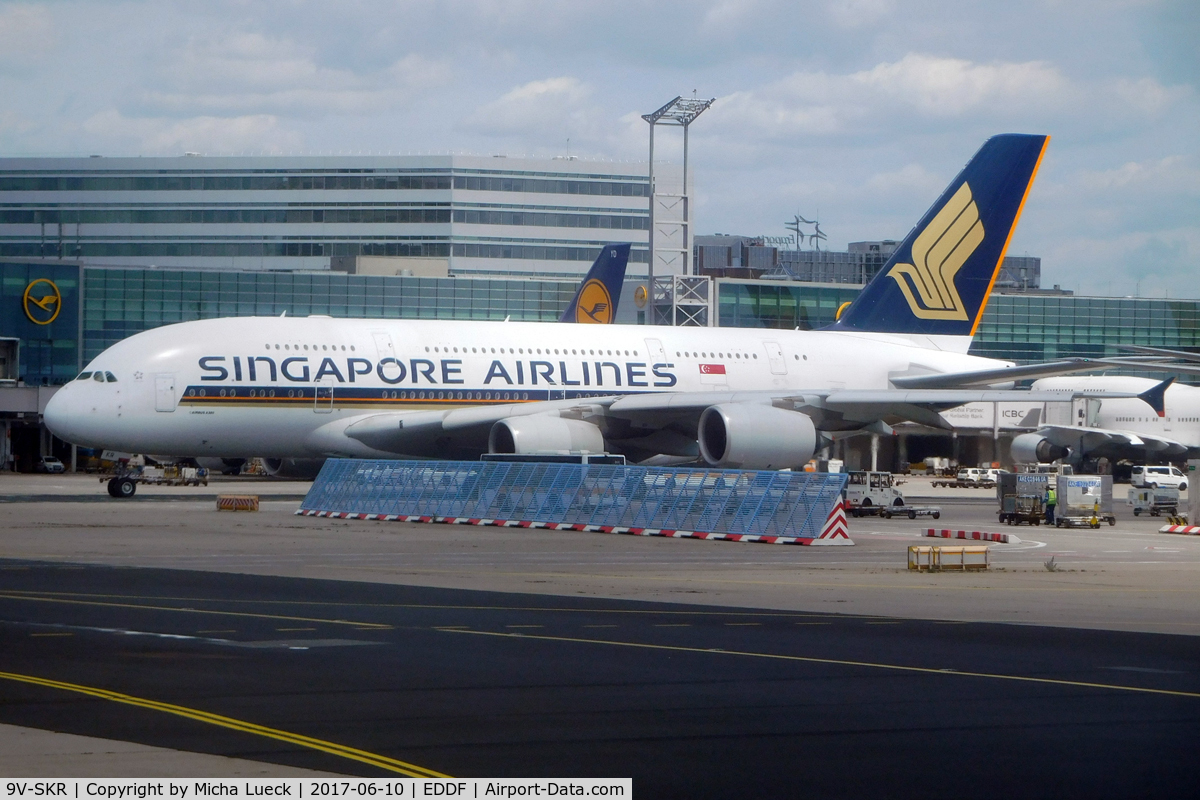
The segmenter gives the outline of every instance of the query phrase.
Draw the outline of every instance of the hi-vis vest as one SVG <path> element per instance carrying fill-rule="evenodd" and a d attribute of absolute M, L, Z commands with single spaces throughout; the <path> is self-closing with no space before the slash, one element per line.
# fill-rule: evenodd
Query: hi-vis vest
<path fill-rule="evenodd" d="M 1056 504 L 1056 490 L 1053 488 L 1048 488 L 1046 494 L 1046 500 L 1047 504 Z"/>

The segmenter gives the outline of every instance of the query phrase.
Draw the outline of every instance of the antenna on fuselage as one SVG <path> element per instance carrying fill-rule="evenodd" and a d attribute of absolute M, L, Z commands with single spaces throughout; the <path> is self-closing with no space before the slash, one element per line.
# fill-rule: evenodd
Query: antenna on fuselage
<path fill-rule="evenodd" d="M 286 316 L 286 309 L 280 314 L 281 318 L 287 317 Z"/>

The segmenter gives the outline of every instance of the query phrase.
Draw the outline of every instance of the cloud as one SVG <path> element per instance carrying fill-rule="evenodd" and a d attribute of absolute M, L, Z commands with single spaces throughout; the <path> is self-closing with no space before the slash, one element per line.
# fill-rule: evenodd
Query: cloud
<path fill-rule="evenodd" d="M 891 14 L 894 6 L 893 0 L 835 0 L 827 6 L 827 13 L 831 21 L 839 27 L 850 29 L 860 28 L 879 23 L 883 18 Z"/>
<path fill-rule="evenodd" d="M 1167 87 L 1150 78 L 1135 79 L 1120 79 L 1111 84 L 1110 91 L 1115 100 L 1126 107 L 1127 113 L 1142 115 L 1158 116 L 1185 100 L 1192 92 L 1188 87 L 1180 86 Z"/>
<path fill-rule="evenodd" d="M 120 149 L 129 148 L 140 154 L 180 154 L 184 152 L 229 153 L 249 151 L 276 154 L 303 149 L 303 141 L 298 133 L 282 128 L 277 117 L 264 114 L 250 115 L 230 118 L 201 116 L 180 120 L 170 120 L 158 118 L 127 118 L 115 110 L 108 110 L 92 116 L 83 123 L 83 130 L 101 142 Z"/>
<path fill-rule="evenodd" d="M 57 46 L 58 40 L 51 15 L 45 7 L 25 4 L 13 4 L 0 7 L 0 66 L 8 66 L 24 72 L 30 67 L 29 60 L 40 60 Z"/>
<path fill-rule="evenodd" d="M 451 75 L 448 64 L 411 53 L 384 68 L 361 73 L 344 68 L 335 68 L 319 64 L 312 50 L 285 39 L 248 32 L 230 36 L 190 41 L 181 54 L 173 56 L 162 69 L 159 80 L 166 88 L 143 91 L 138 98 L 143 107 L 169 113 L 193 113 L 200 111 L 221 114 L 256 112 L 298 116 L 321 116 L 335 114 L 373 115 L 399 107 L 418 93 L 445 84 Z"/>
<path fill-rule="evenodd" d="M 1089 192 L 1116 190 L 1122 192 L 1151 190 L 1156 193 L 1171 192 L 1188 193 L 1194 195 L 1200 194 L 1200 170 L 1190 157 L 1175 155 L 1161 159 L 1145 162 L 1128 162 L 1115 169 L 1099 171 L 1083 170 L 1078 175 L 1078 189 Z"/>
<path fill-rule="evenodd" d="M 957 116 L 983 108 L 995 111 L 997 106 L 1005 110 L 1032 105 L 1046 106 L 1063 98 L 1069 84 L 1052 65 L 1041 61 L 1014 63 L 977 64 L 964 59 L 942 58 L 912 52 L 896 62 L 879 64 L 873 69 L 849 75 L 849 83 L 869 88 L 872 97 L 936 116 Z"/>
<path fill-rule="evenodd" d="M 481 106 L 463 121 L 464 127 L 475 132 L 495 136 L 531 135 L 544 141 L 559 134 L 565 136 L 575 132 L 588 132 L 595 115 L 589 102 L 592 92 L 591 88 L 575 77 L 563 76 L 529 82 L 512 89 L 497 99 Z"/>

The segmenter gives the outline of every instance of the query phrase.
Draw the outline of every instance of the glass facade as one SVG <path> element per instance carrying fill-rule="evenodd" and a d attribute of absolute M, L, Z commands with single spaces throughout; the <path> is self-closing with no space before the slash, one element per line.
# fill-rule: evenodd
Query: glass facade
<path fill-rule="evenodd" d="M 1171 349 L 1200 350 L 1200 301 L 1139 298 L 1106 298 L 1063 295 L 992 294 L 969 352 L 974 355 L 1026 363 L 1076 357 L 1130 356 L 1119 345 L 1144 345 Z M 719 324 L 723 326 L 813 329 L 833 323 L 838 306 L 855 298 L 862 287 L 825 286 L 799 283 L 719 280 Z"/>
<path fill-rule="evenodd" d="M 127 336 L 162 325 L 211 317 L 321 314 L 349 318 L 435 319 L 556 321 L 577 289 L 577 281 L 470 278 L 388 277 L 327 272 L 263 272 L 202 270 L 81 268 L 73 263 L 0 262 L 0 336 L 21 339 L 20 376 L 29 384 L 59 384 L 71 379 L 80 365 Z M 1017 294 L 993 294 L 970 353 L 1024 363 L 1062 358 L 1128 355 L 1117 347 L 1123 343 L 1200 351 L 1200 301 Z M 716 283 L 720 326 L 808 330 L 831 324 L 838 308 L 858 295 L 858 286 L 722 279 Z M 58 313 L 50 324 L 36 324 L 24 310 L 30 296 L 50 308 L 48 284 L 50 280 L 61 296 Z M 627 314 L 636 313 L 629 302 L 621 304 Z"/>
<path fill-rule="evenodd" d="M 580 276 L 605 243 L 632 241 L 631 265 L 648 264 L 649 186 L 644 165 L 591 163 L 556 159 L 504 159 L 468 156 L 270 157 L 98 158 L 0 158 L 0 257 L 86 260 L 92 266 L 232 270 L 316 270 L 329 268 L 331 257 L 382 256 L 445 259 L 452 274 Z"/>
<path fill-rule="evenodd" d="M 138 332 L 166 324 L 206 318 L 240 316 L 302 316 L 318 314 L 347 318 L 502 320 L 557 321 L 578 288 L 575 282 L 368 276 L 337 273 L 224 272 L 200 270 L 86 269 L 84 298 L 84 363 L 119 341 Z"/>
<path fill-rule="evenodd" d="M 1200 301 L 1138 298 L 1113 298 L 1000 294 L 991 298 L 971 350 L 975 354 L 1028 361 L 1049 360 L 1066 357 L 1091 357 L 1125 355 L 1130 353 L 1118 349 L 1117 345 L 1144 345 L 1174 349 L 1200 349 Z"/>
<path fill-rule="evenodd" d="M 718 281 L 718 321 L 722 327 L 756 327 L 810 330 L 831 324 L 835 321 L 837 309 L 844 303 L 851 301 L 859 294 L 860 286 L 823 286 L 810 284 L 730 280 L 722 279 Z"/>
<path fill-rule="evenodd" d="M 78 371 L 79 351 L 79 327 L 80 267 L 75 264 L 0 262 L 0 337 L 20 339 L 18 377 L 30 385 L 57 385 L 71 380 Z"/>

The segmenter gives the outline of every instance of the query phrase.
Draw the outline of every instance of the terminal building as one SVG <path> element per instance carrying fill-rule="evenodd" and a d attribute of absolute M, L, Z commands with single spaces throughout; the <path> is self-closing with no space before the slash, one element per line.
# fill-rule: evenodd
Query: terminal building
<path fill-rule="evenodd" d="M 646 164 L 449 157 L 0 159 L 0 467 L 31 468 L 40 455 L 72 456 L 39 422 L 51 393 L 105 348 L 140 331 L 175 322 L 225 316 L 327 314 L 336 317 L 556 320 L 570 300 L 583 273 L 606 242 L 631 241 L 634 245 L 617 322 L 644 323 L 648 314 L 634 302 L 634 289 L 646 277 L 649 193 Z M 1009 257 L 971 349 L 975 354 L 1021 362 L 1123 354 L 1118 345 L 1137 344 L 1179 349 L 1200 349 L 1200 300 L 1081 297 L 1042 288 L 1039 258 Z M 896 241 L 854 242 L 846 252 L 780 250 L 752 237 L 702 236 L 693 240 L 696 271 L 711 278 L 708 319 L 713 325 L 807 330 L 826 326 L 888 259 Z M 881 445 L 881 465 L 947 453 L 947 436 L 926 430 Z M 996 457 L 999 448 L 988 432 L 987 441 L 953 441 L 964 464 Z"/>
<path fill-rule="evenodd" d="M 370 255 L 442 260 L 446 273 L 465 276 L 491 273 L 545 277 L 583 275 L 602 243 L 633 241 L 630 275 L 646 274 L 650 190 L 645 163 L 588 162 L 567 158 L 533 160 L 502 157 L 455 156 L 229 157 L 186 156 L 143 158 L 0 158 L 0 257 L 75 260 L 94 266 L 108 265 L 231 270 L 328 270 L 332 259 Z M 662 182 L 673 174 L 668 166 L 659 168 Z"/>

